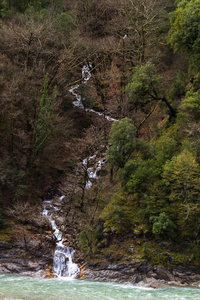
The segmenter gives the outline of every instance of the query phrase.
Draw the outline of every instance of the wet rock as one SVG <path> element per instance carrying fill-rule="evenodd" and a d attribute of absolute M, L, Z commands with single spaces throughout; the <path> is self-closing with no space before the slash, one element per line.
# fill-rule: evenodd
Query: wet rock
<path fill-rule="evenodd" d="M 56 221 L 57 226 L 63 226 L 61 225 L 65 224 L 65 218 L 61 216 L 57 216 L 55 221 Z"/>
<path fill-rule="evenodd" d="M 130 254 L 134 254 L 135 252 L 135 250 L 133 246 L 130 246 L 128 250 L 129 255 Z"/>
<path fill-rule="evenodd" d="M 140 281 L 138 285 L 141 286 L 156 288 L 162 288 L 167 286 L 166 282 L 163 280 L 157 280 L 154 278 L 145 278 L 144 280 Z"/>
<path fill-rule="evenodd" d="M 48 218 L 39 215 L 38 217 L 35 217 L 28 220 L 28 224 L 29 224 L 36 228 L 38 230 L 36 231 L 45 230 L 49 230 L 51 229 L 51 225 L 48 219 Z"/>
<path fill-rule="evenodd" d="M 137 275 L 134 280 L 134 284 L 135 282 L 136 284 L 142 281 L 142 276 L 141 275 Z"/>
<path fill-rule="evenodd" d="M 115 233 L 116 231 L 115 227 L 110 227 L 111 233 Z"/>
<path fill-rule="evenodd" d="M 169 272 L 165 269 L 161 267 L 157 267 L 156 272 L 156 277 L 154 278 L 161 280 L 169 281 L 173 281 L 174 280 L 174 276 Z"/>

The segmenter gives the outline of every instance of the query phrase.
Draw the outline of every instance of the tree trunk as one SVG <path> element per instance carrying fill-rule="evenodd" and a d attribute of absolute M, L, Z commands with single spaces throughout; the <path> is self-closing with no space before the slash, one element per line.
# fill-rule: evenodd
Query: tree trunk
<path fill-rule="evenodd" d="M 165 104 L 166 104 L 170 112 L 169 120 L 171 121 L 171 120 L 176 118 L 177 114 L 176 110 L 174 109 L 168 101 L 165 96 L 161 99 Z"/>

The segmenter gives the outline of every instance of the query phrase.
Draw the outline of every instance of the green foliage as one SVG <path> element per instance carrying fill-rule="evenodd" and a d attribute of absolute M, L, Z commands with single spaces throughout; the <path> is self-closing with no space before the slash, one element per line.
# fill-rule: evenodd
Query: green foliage
<path fill-rule="evenodd" d="M 144 113 L 148 113 L 151 108 L 151 103 L 156 103 L 160 101 L 166 105 L 169 110 L 170 121 L 172 118 L 176 118 L 176 111 L 166 97 L 162 85 L 163 80 L 161 76 L 157 74 L 155 66 L 151 63 L 147 61 L 146 65 L 140 66 L 135 67 L 133 75 L 129 83 L 126 87 L 126 92 L 128 93 L 131 103 L 133 103 L 135 108 L 141 109 Z M 156 105 L 154 104 L 154 109 Z"/>
<path fill-rule="evenodd" d="M 181 72 L 178 72 L 178 73 L 175 78 L 173 78 L 170 88 L 169 93 L 169 97 L 173 99 L 179 96 L 184 93 L 185 89 L 186 83 L 185 73 Z"/>
<path fill-rule="evenodd" d="M 150 221 L 153 223 L 152 232 L 155 236 L 165 238 L 171 238 L 175 237 L 177 227 L 164 212 L 162 213 L 160 213 L 158 217 L 156 216 L 152 216 L 150 217 Z"/>
<path fill-rule="evenodd" d="M 193 66 L 198 68 L 198 63 L 200 56 L 200 46 L 199 48 L 200 40 L 200 33 L 199 29 L 200 17 L 200 4 L 199 0 L 193 0 L 189 1 L 183 0 L 178 2 L 176 11 L 171 14 L 171 28 L 169 32 L 168 38 L 169 42 L 175 51 L 181 50 L 189 54 L 191 61 L 194 63 Z"/>
<path fill-rule="evenodd" d="M 9 3 L 7 0 L 3 0 L 1 4 L 1 8 L 2 6 L 1 11 L 1 17 L 5 19 L 8 18 L 9 14 L 10 14 Z"/>
<path fill-rule="evenodd" d="M 71 12 L 63 12 L 56 17 L 56 22 L 58 26 L 58 28 L 68 33 L 69 33 L 73 30 L 76 29 L 76 19 L 74 11 L 69 11 Z"/>
<path fill-rule="evenodd" d="M 88 251 L 89 249 L 89 253 L 91 256 L 97 244 L 102 238 L 102 230 L 101 226 L 96 226 L 93 224 L 88 224 L 90 223 L 86 224 L 79 234 L 78 237 L 79 244 L 81 248 L 84 251 Z"/>
<path fill-rule="evenodd" d="M 176 217 L 179 228 L 181 231 L 182 235 L 187 235 L 191 238 L 198 235 L 200 228 L 199 216 L 200 210 L 200 171 L 198 163 L 197 163 L 194 155 L 188 149 L 184 149 L 181 153 L 165 164 L 164 171 L 162 175 L 163 179 L 163 182 L 166 187 L 166 191 L 167 197 L 169 201 L 168 208 L 173 214 Z"/>
<path fill-rule="evenodd" d="M 138 163 L 139 163 L 137 159 L 137 161 L 133 160 L 129 160 L 125 165 L 124 168 L 120 169 L 118 172 L 118 177 L 121 182 L 121 183 L 124 188 L 129 181 L 132 175 L 136 170 L 138 167 Z"/>
<path fill-rule="evenodd" d="M 140 107 L 145 113 L 147 108 L 146 105 L 150 102 L 154 100 L 157 100 L 161 98 L 160 94 L 162 89 L 161 88 L 161 84 L 162 78 L 158 75 L 156 74 L 156 70 L 154 65 L 149 62 L 146 65 L 135 67 L 133 75 L 129 83 L 126 88 L 127 93 L 128 93 L 132 103 L 138 107 Z"/>
<path fill-rule="evenodd" d="M 30 7 L 35 7 L 33 8 L 38 10 L 49 6 L 50 2 L 49 0 L 3 0 L 1 5 L 2 7 L 1 12 L 2 18 L 8 18 L 10 13 L 12 9 L 23 13 Z"/>
<path fill-rule="evenodd" d="M 110 201 L 110 202 L 105 208 L 102 213 L 100 217 L 105 221 L 105 226 L 109 229 L 114 226 L 116 234 L 117 233 L 126 232 L 130 230 L 132 226 L 132 218 L 130 210 L 122 196 L 119 196 Z"/>
<path fill-rule="evenodd" d="M 107 159 L 109 163 L 111 166 L 115 166 L 118 168 L 123 168 L 126 163 L 129 159 L 133 153 L 140 150 L 144 152 L 146 151 L 147 147 L 146 143 L 142 140 L 138 138 L 136 138 L 137 134 L 135 126 L 132 123 L 130 119 L 126 118 L 124 118 L 118 122 L 114 122 L 111 129 L 109 141 L 111 144 L 107 152 Z"/>
<path fill-rule="evenodd" d="M 164 184 L 168 187 L 171 193 L 169 195 L 169 200 L 178 203 L 196 203 L 199 201 L 200 183 L 200 172 L 199 167 L 194 156 L 191 152 L 186 149 L 184 149 L 180 154 L 172 158 L 171 161 L 166 162 L 162 176 Z"/>
<path fill-rule="evenodd" d="M 142 160 L 141 156 L 134 160 L 130 160 L 126 163 L 124 167 L 119 173 L 119 177 L 122 181 L 123 186 L 127 188 L 128 191 L 133 193 L 140 192 L 147 189 L 148 186 L 160 177 L 163 170 L 163 166 L 167 160 L 171 159 L 178 151 L 178 142 L 175 137 L 176 133 L 176 129 L 174 129 L 174 132 L 167 133 L 163 133 L 157 140 L 153 140 L 148 148 L 149 150 L 149 156 L 144 157 Z"/>
<path fill-rule="evenodd" d="M 171 128 L 167 131 L 163 132 L 159 138 L 155 139 L 150 142 L 151 156 L 155 159 L 155 163 L 160 172 L 162 171 L 163 166 L 167 160 L 171 159 L 172 157 L 178 153 L 180 143 L 178 133 L 178 128 L 175 124 L 175 126 L 171 126 Z"/>
<path fill-rule="evenodd" d="M 34 7 L 33 6 L 29 6 L 26 10 L 23 15 L 23 18 L 26 24 L 31 23 L 33 22 L 36 26 L 36 23 L 43 23 L 46 19 L 47 21 L 48 14 L 48 10 L 44 8 L 45 9 L 38 10 Z M 52 20 L 53 22 L 53 17 Z"/>
<path fill-rule="evenodd" d="M 200 118 L 200 93 L 198 92 L 194 92 L 194 91 L 192 88 L 191 90 L 187 92 L 185 98 L 183 99 L 182 106 L 182 110 L 187 117 L 191 121 L 198 121 Z"/>
<path fill-rule="evenodd" d="M 133 194 L 147 191 L 147 187 L 158 174 L 155 163 L 155 161 L 151 159 L 145 160 L 140 159 L 135 162 L 135 170 L 131 175 L 129 180 L 126 185 L 126 188 L 129 193 L 133 193 Z M 126 171 L 126 167 L 125 165 L 124 171 Z"/>

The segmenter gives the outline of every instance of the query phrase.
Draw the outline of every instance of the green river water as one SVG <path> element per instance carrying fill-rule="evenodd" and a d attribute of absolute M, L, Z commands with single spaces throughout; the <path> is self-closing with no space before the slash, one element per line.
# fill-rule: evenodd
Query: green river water
<path fill-rule="evenodd" d="M 156 289 L 140 287 L 130 285 L 111 283 L 105 283 L 86 281 L 76 280 L 52 279 L 40 279 L 31 277 L 8 275 L 4 275 L 0 274 L 0 299 L 49 299 L 83 300 L 124 300 L 128 299 L 137 300 L 160 300 L 164 299 L 171 300 L 200 300 L 200 289 L 194 288 L 187 288 L 173 287 Z"/>

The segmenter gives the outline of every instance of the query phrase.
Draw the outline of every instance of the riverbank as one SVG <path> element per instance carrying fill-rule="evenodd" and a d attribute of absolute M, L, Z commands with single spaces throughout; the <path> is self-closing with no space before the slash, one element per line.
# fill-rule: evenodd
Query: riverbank
<path fill-rule="evenodd" d="M 91 263 L 85 266 L 80 275 L 80 278 L 90 280 L 108 282 L 126 283 L 135 285 L 155 288 L 159 288 L 169 286 L 185 286 L 200 287 L 200 274 L 199 276 L 198 271 L 191 268 L 187 268 L 182 265 L 178 265 L 175 267 L 166 267 L 158 265 L 151 265 L 148 260 L 144 260 L 140 262 L 138 261 L 132 261 L 127 264 L 120 263 L 118 264 L 105 264 Z"/>
<path fill-rule="evenodd" d="M 164 265 L 160 263 L 155 263 L 151 257 L 145 257 L 142 252 L 141 236 L 135 237 L 135 241 L 138 245 L 137 247 L 129 246 L 125 254 L 123 254 L 123 241 L 119 244 L 114 245 L 116 239 L 110 240 L 110 245 L 102 247 L 95 253 L 91 256 L 85 253 L 80 250 L 77 237 L 81 221 L 80 217 L 78 226 L 76 213 L 72 210 L 68 212 L 67 219 L 63 217 L 63 212 L 66 211 L 66 203 L 67 199 L 59 196 L 53 198 L 54 216 L 59 227 L 64 230 L 64 244 L 77 250 L 74 259 L 81 269 L 78 279 L 83 280 L 83 279 L 93 281 L 123 283 L 156 288 L 168 286 L 187 286 L 200 287 L 200 268 L 191 261 L 179 262 L 173 257 L 168 255 L 166 259 L 167 263 Z M 10 222 L 8 228 L 1 231 L 0 252 L 0 273 L 24 275 L 43 278 L 50 278 L 55 276 L 52 273 L 53 257 L 56 243 L 50 222 L 45 216 L 42 216 L 42 207 L 34 213 L 32 213 L 32 217 L 24 219 L 24 223 L 16 222 Z M 131 240 L 129 240 L 125 237 L 125 246 L 130 245 Z M 44 204 L 50 209 L 50 204 Z M 116 250 L 111 253 L 111 248 Z"/>
<path fill-rule="evenodd" d="M 81 269 L 78 279 L 83 280 L 106 282 L 111 282 L 129 284 L 146 287 L 160 288 L 169 286 L 200 287 L 200 280 L 199 269 L 192 266 L 180 265 L 166 267 L 158 265 L 151 265 L 149 260 L 142 259 L 139 261 L 131 261 L 126 264 L 122 263 L 114 264 L 103 264 L 95 262 L 85 263 L 81 266 L 79 265 Z M 33 241 L 29 243 L 29 252 L 25 252 L 23 244 L 16 244 L 12 246 L 10 243 L 0 241 L 0 274 L 15 274 L 43 278 L 48 278 L 53 277 L 51 270 L 53 259 L 53 251 L 46 241 L 42 246 L 37 245 Z"/>
<path fill-rule="evenodd" d="M 39 215 L 37 217 L 33 216 L 32 218 L 26 220 L 26 225 L 18 222 L 10 222 L 9 226 L 2 230 L 1 229 L 0 252 L 0 273 L 12 274 L 16 274 L 39 277 L 46 277 L 48 268 L 52 263 L 53 259 L 52 258 L 54 245 L 54 241 L 52 235 L 51 228 L 49 223 L 46 219 Z"/>

